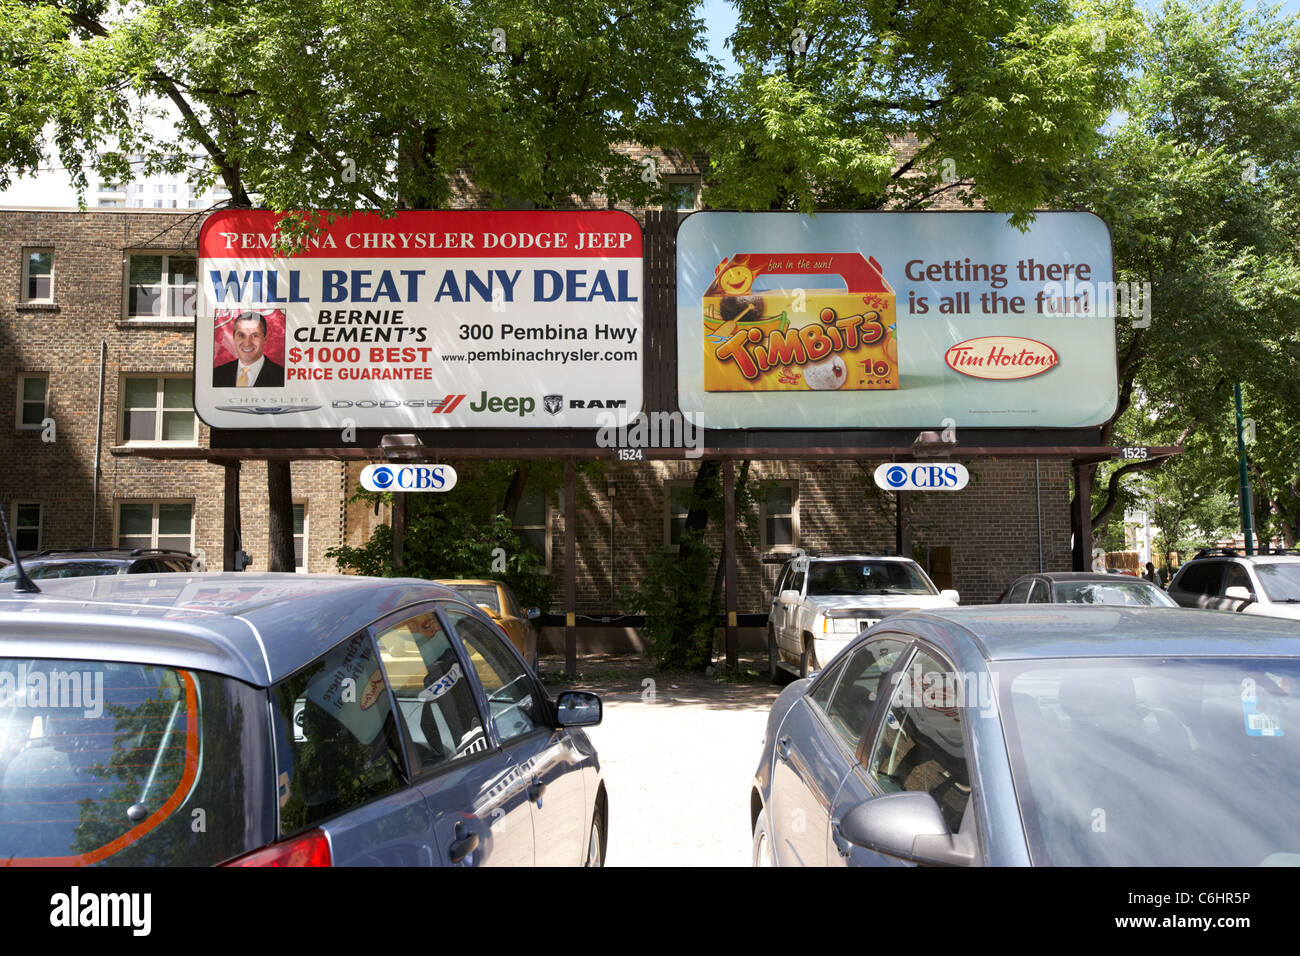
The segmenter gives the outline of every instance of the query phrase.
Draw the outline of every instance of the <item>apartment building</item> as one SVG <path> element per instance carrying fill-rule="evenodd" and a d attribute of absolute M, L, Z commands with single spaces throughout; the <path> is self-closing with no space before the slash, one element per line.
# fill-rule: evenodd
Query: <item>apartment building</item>
<path fill-rule="evenodd" d="M 0 395 L 11 396 L 12 424 L 0 429 L 0 490 L 20 551 L 82 547 L 163 547 L 194 551 L 219 569 L 222 550 L 223 469 L 210 463 L 157 461 L 135 456 L 142 449 L 206 448 L 209 429 L 195 416 L 192 394 L 196 277 L 194 252 L 200 217 L 191 211 L 111 209 L 107 210 L 0 210 Z M 323 552 L 340 541 L 345 472 L 337 462 L 295 462 L 292 470 L 298 567 L 305 571 L 333 570 Z M 268 566 L 265 466 L 252 461 L 244 466 L 242 484 L 243 546 L 259 569 Z"/>

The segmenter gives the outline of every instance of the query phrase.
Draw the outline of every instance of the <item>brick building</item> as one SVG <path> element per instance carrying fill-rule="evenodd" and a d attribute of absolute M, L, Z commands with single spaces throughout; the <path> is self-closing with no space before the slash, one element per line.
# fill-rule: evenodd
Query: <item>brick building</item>
<path fill-rule="evenodd" d="M 217 569 L 222 551 L 223 471 L 207 462 L 158 462 L 134 455 L 144 448 L 207 447 L 209 429 L 194 415 L 192 393 L 194 342 L 194 254 L 199 218 L 193 214 L 125 209 L 109 211 L 2 210 L 0 225 L 0 394 L 12 396 L 13 424 L 0 430 L 0 495 L 21 550 L 123 546 L 176 548 L 202 554 Z M 292 465 L 299 567 L 312 572 L 333 569 L 323 553 L 341 540 L 344 470 L 338 463 L 303 461 Z M 244 549 L 253 556 L 255 569 L 268 567 L 265 464 L 250 461 L 244 468 L 241 501 Z"/>

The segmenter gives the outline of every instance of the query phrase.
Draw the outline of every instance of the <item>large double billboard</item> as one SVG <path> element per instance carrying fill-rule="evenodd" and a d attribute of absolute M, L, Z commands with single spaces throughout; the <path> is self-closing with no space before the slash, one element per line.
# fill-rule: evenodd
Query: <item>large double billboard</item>
<path fill-rule="evenodd" d="M 1114 414 L 1117 390 L 1113 264 L 1109 231 L 1103 221 L 1088 213 L 1040 213 L 1024 232 L 1012 226 L 1003 214 L 973 212 L 852 212 L 819 214 L 703 212 L 687 217 L 677 234 L 677 332 L 679 405 L 710 428 L 892 428 L 952 425 L 972 427 L 1081 427 L 1098 425 Z"/>
<path fill-rule="evenodd" d="M 388 219 L 372 213 L 350 214 L 291 244 L 281 234 L 279 213 L 232 209 L 210 215 L 200 231 L 195 406 L 206 424 L 227 428 L 597 427 L 600 412 L 613 407 L 639 412 L 642 400 L 642 232 L 635 218 L 617 211 L 406 211 Z"/>
<path fill-rule="evenodd" d="M 232 210 L 209 216 L 200 233 L 195 405 L 205 423 L 223 428 L 601 428 L 641 411 L 644 343 L 641 228 L 633 217 L 618 211 L 407 211 L 388 218 L 369 212 L 342 217 L 286 247 L 278 213 Z M 1114 276 L 1109 230 L 1088 213 L 1041 213 L 1022 231 L 1001 214 L 977 212 L 707 213 L 690 214 L 679 226 L 676 247 L 676 365 L 679 408 L 696 426 L 715 429 L 874 429 L 931 427 L 1065 428 L 1097 426 L 1112 416 L 1117 400 Z"/>

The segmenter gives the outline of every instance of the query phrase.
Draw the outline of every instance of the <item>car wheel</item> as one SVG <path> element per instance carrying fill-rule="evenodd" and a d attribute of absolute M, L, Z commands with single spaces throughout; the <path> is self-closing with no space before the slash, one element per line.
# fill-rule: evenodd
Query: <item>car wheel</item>
<path fill-rule="evenodd" d="M 771 844 L 771 836 L 767 824 L 767 816 L 765 808 L 760 813 L 754 827 L 751 862 L 754 867 L 774 867 L 776 864 Z"/>
<path fill-rule="evenodd" d="M 804 647 L 801 658 L 800 665 L 800 678 L 806 678 L 811 673 L 817 670 L 817 662 L 811 639 L 805 639 Z"/>
<path fill-rule="evenodd" d="M 604 855 L 602 847 L 601 815 L 598 807 L 593 817 L 592 827 L 590 832 L 586 857 L 583 866 L 588 867 L 602 867 Z"/>

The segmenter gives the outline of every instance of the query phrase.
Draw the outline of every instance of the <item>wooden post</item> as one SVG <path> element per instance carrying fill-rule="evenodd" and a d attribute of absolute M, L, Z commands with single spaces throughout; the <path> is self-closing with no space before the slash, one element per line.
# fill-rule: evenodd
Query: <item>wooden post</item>
<path fill-rule="evenodd" d="M 223 571 L 235 571 L 235 555 L 239 542 L 239 517 L 240 473 L 241 463 L 238 459 L 224 462 L 223 539 Z"/>
<path fill-rule="evenodd" d="M 571 458 L 565 461 L 564 478 L 565 540 L 564 587 L 566 677 L 576 677 L 576 542 L 575 465 Z"/>
<path fill-rule="evenodd" d="M 1071 522 L 1074 539 L 1074 546 L 1072 552 L 1072 565 L 1074 571 L 1090 571 L 1092 567 L 1091 542 L 1091 480 L 1088 464 L 1077 460 L 1073 462 L 1075 485 L 1075 494 L 1071 510 Z"/>
<path fill-rule="evenodd" d="M 734 671 L 738 666 L 737 586 L 735 480 L 735 462 L 729 458 L 723 461 L 724 519 L 724 547 L 723 560 L 725 564 L 726 625 L 725 636 L 727 667 Z"/>
<path fill-rule="evenodd" d="M 403 559 L 404 541 L 407 524 L 407 504 L 405 492 L 395 492 L 393 499 L 392 529 L 393 533 L 393 561 L 395 569 L 403 569 Z"/>
<path fill-rule="evenodd" d="M 910 492 L 904 491 L 896 491 L 896 550 L 898 555 L 912 559 L 912 531 L 910 523 Z"/>

